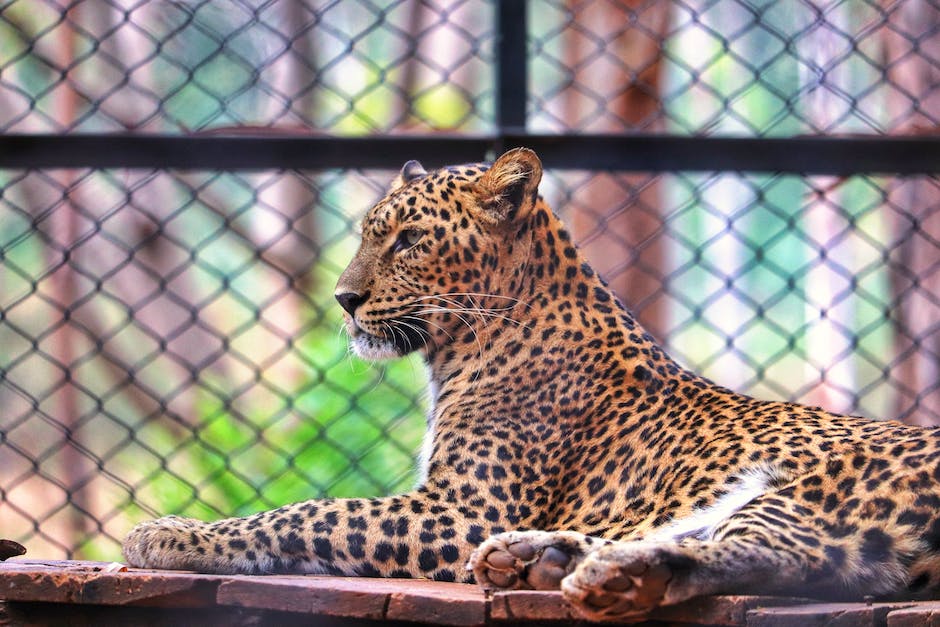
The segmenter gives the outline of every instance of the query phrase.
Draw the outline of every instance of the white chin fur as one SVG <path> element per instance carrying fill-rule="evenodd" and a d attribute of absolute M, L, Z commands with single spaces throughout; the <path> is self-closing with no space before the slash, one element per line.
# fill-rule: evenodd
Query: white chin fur
<path fill-rule="evenodd" d="M 391 343 L 375 336 L 364 334 L 360 334 L 350 339 L 350 344 L 354 353 L 359 357 L 366 360 L 376 361 L 399 358 L 401 354 L 397 348 Z"/>

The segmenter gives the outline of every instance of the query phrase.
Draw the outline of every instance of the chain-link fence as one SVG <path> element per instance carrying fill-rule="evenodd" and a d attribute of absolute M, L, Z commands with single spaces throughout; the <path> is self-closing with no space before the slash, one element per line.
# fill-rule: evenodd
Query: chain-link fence
<path fill-rule="evenodd" d="M 517 133 L 633 133 L 783 137 L 807 134 L 930 135 L 936 124 L 940 9 L 929 3 L 752 1 L 590 2 L 534 0 L 523 4 L 524 57 L 510 58 L 521 3 L 477 0 L 320 2 L 86 0 L 76 2 L 0 1 L 0 133 L 58 135 L 126 131 L 187 137 L 206 169 L 87 167 L 97 155 L 71 155 L 74 169 L 35 168 L 6 154 L 0 183 L 0 536 L 23 542 L 37 556 L 115 559 L 122 536 L 136 520 L 169 512 L 208 518 L 245 513 L 312 496 L 378 494 L 403 489 L 413 482 L 412 460 L 424 427 L 424 367 L 414 358 L 381 368 L 349 358 L 331 288 L 355 247 L 357 217 L 381 194 L 397 163 L 373 171 L 381 134 L 425 135 L 448 130 L 460 138 L 503 135 L 510 124 Z M 651 173 L 549 168 L 542 191 L 572 226 L 587 254 L 649 327 L 683 363 L 729 386 L 764 397 L 797 399 L 836 410 L 940 424 L 940 254 L 940 187 L 925 165 L 922 175 L 821 175 L 809 164 L 803 173 L 707 172 L 708 156 L 696 173 L 660 165 Z M 248 128 L 262 145 L 285 135 L 377 137 L 343 169 L 232 169 L 202 141 Z M 917 159 L 898 165 L 898 171 L 917 171 Z M 748 171 L 753 165 L 741 157 L 733 170 Z"/>

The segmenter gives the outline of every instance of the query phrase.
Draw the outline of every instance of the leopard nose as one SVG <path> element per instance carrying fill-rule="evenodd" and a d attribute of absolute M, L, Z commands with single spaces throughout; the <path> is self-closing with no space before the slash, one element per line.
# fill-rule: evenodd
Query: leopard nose
<path fill-rule="evenodd" d="M 368 299 L 368 293 L 362 295 L 355 292 L 343 292 L 335 294 L 336 299 L 344 310 L 351 315 L 354 315 L 356 309 Z"/>

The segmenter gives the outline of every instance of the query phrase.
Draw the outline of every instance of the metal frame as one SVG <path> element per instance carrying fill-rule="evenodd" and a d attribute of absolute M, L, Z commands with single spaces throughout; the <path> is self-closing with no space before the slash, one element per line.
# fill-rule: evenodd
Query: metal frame
<path fill-rule="evenodd" d="M 408 159 L 418 159 L 430 165 L 469 162 L 490 158 L 507 148 L 525 145 L 537 151 L 548 168 L 658 172 L 667 171 L 716 171 L 783 172 L 816 174 L 887 173 L 899 174 L 940 173 L 940 139 L 880 136 L 843 138 L 827 137 L 765 138 L 695 137 L 661 135 L 549 135 L 508 132 L 490 136 L 387 136 L 365 137 L 88 134 L 58 135 L 0 135 L 0 168 L 155 168 L 223 170 L 386 168 L 397 169 Z"/>
<path fill-rule="evenodd" d="M 526 132 L 527 75 L 526 0 L 505 0 L 497 3 L 496 133 L 489 135 L 399 135 L 346 137 L 270 132 L 223 134 L 217 132 L 189 134 L 0 134 L 0 168 L 121 168 L 231 170 L 359 168 L 396 168 L 409 159 L 420 159 L 431 165 L 477 161 L 493 157 L 508 148 L 525 145 L 536 150 L 548 168 L 655 172 L 670 171 L 735 171 L 843 175 L 858 173 L 910 174 L 940 173 L 940 137 L 836 136 L 777 138 L 676 136 L 665 134 L 577 134 L 555 135 L 535 134 Z"/>

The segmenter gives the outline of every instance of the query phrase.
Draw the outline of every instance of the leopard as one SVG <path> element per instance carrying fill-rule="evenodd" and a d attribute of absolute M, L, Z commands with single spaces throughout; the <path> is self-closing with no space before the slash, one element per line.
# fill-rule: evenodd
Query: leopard
<path fill-rule="evenodd" d="M 940 429 L 834 413 L 786 401 L 759 400 L 730 390 L 683 367 L 662 348 L 593 269 L 538 189 L 544 169 L 537 153 L 522 147 L 508 150 L 492 162 L 427 169 L 409 160 L 361 222 L 361 242 L 335 289 L 352 353 L 375 362 L 419 352 L 429 371 L 429 412 L 413 490 L 383 497 L 314 499 L 251 515 L 208 522 L 171 515 L 133 527 L 122 547 L 127 562 L 134 567 L 245 574 L 302 573 L 475 582 L 488 590 L 558 590 L 587 620 L 632 619 L 695 597 L 720 594 L 799 595 L 817 598 L 927 598 L 940 589 Z"/>

